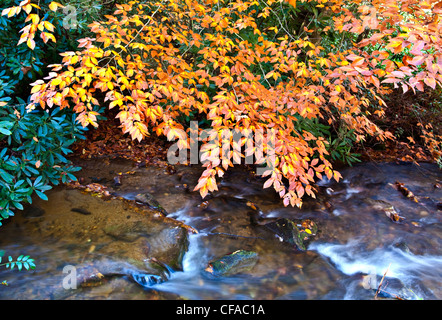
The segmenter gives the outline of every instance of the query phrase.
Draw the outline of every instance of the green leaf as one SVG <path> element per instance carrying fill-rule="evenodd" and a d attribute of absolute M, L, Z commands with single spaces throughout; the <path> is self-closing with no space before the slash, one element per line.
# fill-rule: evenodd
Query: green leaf
<path fill-rule="evenodd" d="M 43 192 L 36 190 L 35 189 L 36 194 L 43 200 L 47 201 L 48 199 L 48 198 Z"/>
<path fill-rule="evenodd" d="M 10 214 L 9 216 L 9 211 L 7 210 L 2 210 L 1 209 L 0 214 L 3 219 L 5 219 L 9 218 Z"/>
<path fill-rule="evenodd" d="M 0 170 L 0 174 L 4 181 L 9 184 L 13 182 L 14 177 L 5 171 L 1 169 Z"/>
<path fill-rule="evenodd" d="M 20 202 L 16 201 L 12 201 L 13 206 L 18 209 L 21 210 L 25 209 L 24 208 L 22 204 Z"/>
<path fill-rule="evenodd" d="M 0 127 L 0 133 L 4 135 L 7 135 L 8 136 L 12 134 L 12 133 L 11 131 L 4 128 Z"/>
<path fill-rule="evenodd" d="M 43 177 L 42 176 L 38 176 L 35 180 L 33 185 L 35 186 L 33 187 L 39 187 L 40 184 L 42 184 L 41 181 Z"/>
<path fill-rule="evenodd" d="M 64 163 L 68 163 L 68 160 L 60 154 L 59 153 L 55 153 L 55 155 L 60 161 Z"/>

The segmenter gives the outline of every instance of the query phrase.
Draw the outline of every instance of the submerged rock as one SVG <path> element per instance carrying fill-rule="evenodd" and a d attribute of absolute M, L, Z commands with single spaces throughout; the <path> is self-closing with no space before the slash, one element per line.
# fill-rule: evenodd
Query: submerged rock
<path fill-rule="evenodd" d="M 169 214 L 167 212 L 155 198 L 149 193 L 144 193 L 136 195 L 135 200 L 150 207 L 151 208 L 160 212 L 165 215 Z"/>
<path fill-rule="evenodd" d="M 394 222 L 400 222 L 404 220 L 405 218 L 399 215 L 399 214 L 394 207 L 394 206 L 387 202 L 383 200 L 377 200 L 369 198 L 367 198 L 363 201 L 370 205 L 376 210 L 378 210 L 383 211 L 386 215 L 388 217 Z"/>
<path fill-rule="evenodd" d="M 145 264 L 141 270 L 130 263 L 107 257 L 102 257 L 73 266 L 67 270 L 68 277 L 74 275 L 74 279 L 65 279 L 58 281 L 58 284 L 52 288 L 51 298 L 57 300 L 66 298 L 82 290 L 103 285 L 116 277 L 126 277 L 146 288 L 162 282 L 167 281 L 170 274 L 170 269 L 166 266 L 153 259 L 147 259 Z"/>
<path fill-rule="evenodd" d="M 45 210 L 37 206 L 31 205 L 29 205 L 23 212 L 23 216 L 27 218 L 41 217 L 42 216 L 45 214 Z"/>
<path fill-rule="evenodd" d="M 226 276 L 239 273 L 245 272 L 251 270 L 258 261 L 258 255 L 256 252 L 243 250 L 238 250 L 230 254 L 226 255 L 219 259 L 214 261 L 210 262 L 205 270 L 205 272 L 212 275 L 216 277 L 222 276 Z"/>
<path fill-rule="evenodd" d="M 393 247 L 398 249 L 404 252 L 404 253 L 411 254 L 412 254 L 412 253 L 408 245 L 403 241 L 400 241 L 398 242 L 394 244 L 393 243 Z"/>
<path fill-rule="evenodd" d="M 143 226 L 141 221 L 136 221 L 131 223 L 129 222 L 122 224 L 109 225 L 103 228 L 104 233 L 116 240 L 120 241 L 129 242 L 133 242 L 140 237 L 143 230 Z"/>
<path fill-rule="evenodd" d="M 182 261 L 189 244 L 188 233 L 184 227 L 176 226 L 154 226 L 148 225 L 147 221 L 143 223 L 143 221 L 136 221 L 131 223 L 112 225 L 106 227 L 103 231 L 115 241 L 107 246 L 112 252 L 111 248 L 116 247 L 115 251 L 120 252 L 119 257 L 126 260 L 139 267 L 143 267 L 146 258 L 153 258 L 161 262 L 175 270 L 182 270 Z M 128 243 L 121 246 L 120 242 Z M 126 249 L 121 250 L 122 247 Z"/>

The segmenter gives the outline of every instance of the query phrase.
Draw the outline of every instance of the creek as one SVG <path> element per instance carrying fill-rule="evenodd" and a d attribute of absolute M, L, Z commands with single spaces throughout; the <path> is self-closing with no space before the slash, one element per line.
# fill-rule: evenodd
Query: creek
<path fill-rule="evenodd" d="M 378 298 L 441 300 L 442 265 L 441 232 L 442 171 L 434 164 L 365 163 L 340 170 L 344 180 L 336 183 L 323 179 L 318 184 L 317 199 L 306 198 L 302 208 L 284 207 L 281 200 L 272 189 L 262 189 L 263 181 L 248 170 L 235 168 L 228 171 L 219 184 L 219 190 L 202 200 L 198 193 L 192 191 L 202 171 L 199 166 L 155 167 L 138 167 L 125 160 L 78 161 L 83 170 L 78 174 L 81 184 L 99 183 L 117 199 L 106 200 L 96 194 L 65 186 L 57 187 L 47 193 L 49 201 L 37 200 L 3 224 L 0 230 L 0 248 L 6 256 L 29 255 L 35 259 L 36 269 L 31 271 L 0 269 L 0 282 L 5 281 L 8 285 L 0 285 L 0 299 L 195 299 L 199 300 L 236 299 L 270 300 L 277 299 L 373 299 L 381 281 L 383 286 Z M 316 223 L 318 230 L 306 245 L 305 251 L 296 250 L 279 236 L 266 232 L 251 223 L 251 211 L 263 219 L 309 219 Z M 258 259 L 251 269 L 230 275 L 214 276 L 205 272 L 209 263 L 237 250 L 256 251 Z M 86 281 L 75 289 L 62 287 L 67 276 L 66 265 L 83 269 Z M 150 193 L 168 214 L 165 218 L 158 211 L 135 204 L 136 195 Z M 399 191 L 397 181 L 415 196 L 416 201 Z M 402 218 L 395 222 L 392 211 Z M 162 271 L 152 276 L 159 267 Z M 180 230 L 188 230 L 186 236 Z"/>

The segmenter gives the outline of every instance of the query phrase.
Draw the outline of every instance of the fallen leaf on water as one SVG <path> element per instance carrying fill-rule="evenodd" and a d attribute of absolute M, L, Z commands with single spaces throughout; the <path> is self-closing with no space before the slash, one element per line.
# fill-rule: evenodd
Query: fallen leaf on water
<path fill-rule="evenodd" d="M 405 218 L 401 216 L 395 212 L 386 211 L 386 215 L 394 222 L 399 222 L 404 220 Z"/>
<path fill-rule="evenodd" d="M 414 194 L 407 188 L 406 188 L 404 184 L 397 181 L 396 180 L 394 187 L 399 191 L 406 197 L 411 199 L 412 200 L 416 202 L 418 202 L 418 201 Z"/>
<path fill-rule="evenodd" d="M 206 201 L 202 202 L 202 203 L 198 205 L 198 207 L 204 209 L 208 207 L 209 205 L 209 201 Z"/>

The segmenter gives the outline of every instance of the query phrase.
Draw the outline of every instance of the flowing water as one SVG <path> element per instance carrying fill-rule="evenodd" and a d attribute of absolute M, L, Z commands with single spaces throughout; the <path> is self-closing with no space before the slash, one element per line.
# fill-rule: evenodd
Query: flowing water
<path fill-rule="evenodd" d="M 408 164 L 381 164 L 367 163 L 341 170 L 344 180 L 337 184 L 326 180 L 318 182 L 318 199 L 306 199 L 302 209 L 284 207 L 276 194 L 269 189 L 262 189 L 263 180 L 257 179 L 251 171 L 235 169 L 228 172 L 219 185 L 219 190 L 203 201 L 193 190 L 202 169 L 197 167 L 177 167 L 172 169 L 154 167 L 138 168 L 125 161 L 97 162 L 82 163 L 84 169 L 80 174 L 84 183 L 99 181 L 116 195 L 132 201 L 139 192 L 150 192 L 168 212 L 167 216 L 193 227 L 199 233 L 191 233 L 181 269 L 171 269 L 166 281 L 155 284 L 146 284 L 128 276 L 113 277 L 98 286 L 92 286 L 74 290 L 59 290 L 66 274 L 63 268 L 67 265 L 78 265 L 96 252 L 111 258 L 114 252 L 134 252 L 134 242 L 110 240 L 103 234 L 97 232 L 104 223 L 116 224 L 137 214 L 127 208 L 101 207 L 101 199 L 87 195 L 79 195 L 79 191 L 58 188 L 48 193 L 49 201 L 36 200 L 30 210 L 18 214 L 2 227 L 0 234 L 0 248 L 6 256 L 31 255 L 38 267 L 33 271 L 0 270 L 0 282 L 5 280 L 8 285 L 0 285 L 0 299 L 257 299 L 373 299 L 382 279 L 382 290 L 377 297 L 409 299 L 441 299 L 442 268 L 441 229 L 441 211 L 438 205 L 442 200 L 442 172 L 436 165 L 423 163 L 419 166 Z M 318 232 L 303 253 L 295 250 L 275 236 L 270 236 L 250 223 L 251 202 L 257 207 L 262 218 L 312 219 L 318 226 Z M 250 270 L 229 276 L 215 277 L 203 272 L 209 262 L 240 249 L 258 252 L 258 263 Z M 404 196 L 395 186 L 396 181 L 401 183 L 416 196 L 417 202 Z M 402 219 L 396 222 L 391 219 L 391 206 Z M 114 186 L 116 174 L 126 172 L 121 177 L 121 186 Z M 72 207 L 81 207 L 84 214 L 72 212 Z M 51 229 L 50 238 L 41 235 Z"/>

